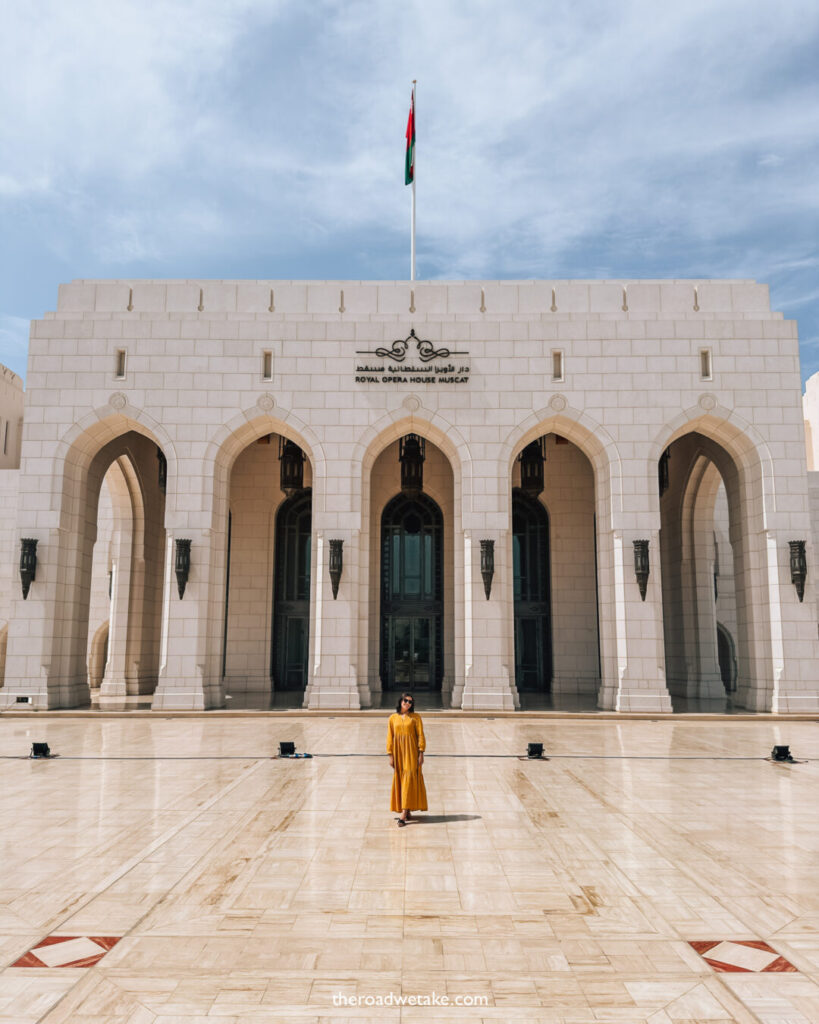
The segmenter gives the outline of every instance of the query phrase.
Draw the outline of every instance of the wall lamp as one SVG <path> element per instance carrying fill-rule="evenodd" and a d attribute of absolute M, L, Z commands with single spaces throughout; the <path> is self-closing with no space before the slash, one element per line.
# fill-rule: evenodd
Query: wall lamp
<path fill-rule="evenodd" d="M 21 546 L 20 565 L 19 569 L 22 586 L 22 596 L 25 601 L 28 595 L 31 583 L 35 580 L 36 572 L 37 558 L 36 551 L 38 540 L 30 538 L 21 538 Z"/>
<path fill-rule="evenodd" d="M 191 539 L 181 539 L 177 538 L 175 542 L 176 550 L 176 555 L 175 570 L 177 579 L 179 598 L 183 598 L 189 576 L 191 560 L 190 555 L 191 543 Z"/>
<path fill-rule="evenodd" d="M 484 539 L 480 541 L 481 559 L 481 574 L 483 579 L 486 598 L 489 601 L 494 573 L 494 539 Z"/>
<path fill-rule="evenodd" d="M 401 485 L 401 491 L 409 497 L 416 498 L 423 490 L 423 464 L 425 460 L 425 439 L 411 432 L 399 440 L 399 454 Z"/>
<path fill-rule="evenodd" d="M 293 441 L 280 437 L 280 488 L 288 497 L 297 493 L 303 489 L 304 462 L 304 453 Z"/>
<path fill-rule="evenodd" d="M 649 553 L 649 540 L 645 539 L 633 540 L 634 556 L 634 569 L 642 600 L 645 601 L 647 589 L 647 584 L 650 572 Z"/>
<path fill-rule="evenodd" d="M 330 575 L 333 598 L 336 601 L 339 586 L 343 570 L 343 539 L 329 539 L 330 550 L 329 557 L 329 575 Z"/>
<path fill-rule="evenodd" d="M 795 587 L 800 603 L 803 601 L 805 584 L 807 574 L 806 543 L 803 539 L 796 541 L 789 541 L 790 553 L 790 565 L 791 581 Z"/>
<path fill-rule="evenodd" d="M 521 489 L 533 498 L 537 498 L 544 491 L 544 464 L 546 460 L 545 447 L 545 437 L 541 436 L 526 446 L 521 452 L 518 457 L 521 464 Z"/>

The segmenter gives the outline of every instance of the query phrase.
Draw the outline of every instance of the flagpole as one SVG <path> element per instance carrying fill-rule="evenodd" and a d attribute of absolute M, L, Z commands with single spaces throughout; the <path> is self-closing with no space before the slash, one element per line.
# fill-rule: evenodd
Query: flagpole
<path fill-rule="evenodd" d="M 413 148 L 413 174 L 411 188 L 411 281 L 415 281 L 416 277 L 416 187 L 417 165 L 417 140 Z M 412 91 L 413 125 L 415 125 L 415 110 L 416 80 L 413 80 Z"/>

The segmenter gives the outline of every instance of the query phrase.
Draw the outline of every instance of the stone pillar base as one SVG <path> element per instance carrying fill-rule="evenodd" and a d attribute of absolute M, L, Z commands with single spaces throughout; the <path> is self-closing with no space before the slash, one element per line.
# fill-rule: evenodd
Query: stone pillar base
<path fill-rule="evenodd" d="M 169 682 L 158 686 L 151 704 L 151 711 L 194 710 L 205 710 L 225 707 L 224 696 L 219 686 L 208 684 L 203 686 L 201 679 L 196 679 L 186 686 L 184 681 Z"/>
<path fill-rule="evenodd" d="M 519 708 L 519 699 L 516 691 L 512 689 L 508 681 L 504 680 L 478 680 L 468 679 L 464 687 L 460 707 L 464 710 L 499 710 L 512 711 Z"/>
<path fill-rule="evenodd" d="M 46 690 L 41 689 L 35 690 L 21 682 L 15 683 L 11 680 L 0 692 L 0 708 L 25 710 L 29 708 L 35 710 L 67 709 L 90 706 L 90 691 L 86 680 L 81 681 L 57 686 L 51 686 Z M 18 696 L 30 698 L 25 702 L 17 702 Z"/>
<path fill-rule="evenodd" d="M 626 712 L 661 713 L 672 713 L 673 709 L 670 696 L 666 690 L 631 687 L 624 688 L 608 687 L 604 685 L 601 689 L 598 696 L 598 707 L 603 710 Z"/>
<path fill-rule="evenodd" d="M 813 693 L 788 693 L 784 694 L 780 694 L 776 702 L 777 706 L 774 710 L 777 713 L 782 713 L 786 714 L 795 713 L 809 713 L 814 714 L 819 713 L 819 694 Z"/>
<path fill-rule="evenodd" d="M 313 680 L 305 697 L 304 706 L 310 710 L 336 709 L 341 710 L 358 710 L 361 706 L 357 684 L 354 678 L 345 677 L 336 679 L 327 679 L 321 678 Z"/>

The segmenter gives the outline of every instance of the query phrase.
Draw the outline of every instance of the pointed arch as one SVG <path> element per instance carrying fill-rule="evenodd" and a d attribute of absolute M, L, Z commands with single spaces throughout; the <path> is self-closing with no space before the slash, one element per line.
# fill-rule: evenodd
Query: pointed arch
<path fill-rule="evenodd" d="M 459 430 L 444 417 L 437 413 L 419 406 L 417 410 L 408 411 L 403 407 L 382 417 L 364 432 L 354 449 L 351 465 L 361 467 L 361 472 L 352 476 L 351 508 L 360 508 L 362 526 L 367 523 L 369 499 L 368 484 L 373 465 L 383 450 L 408 433 L 414 433 L 433 443 L 447 457 L 453 472 L 455 492 L 460 495 L 462 516 L 467 517 L 471 509 L 472 483 L 472 461 L 468 445 Z"/>
<path fill-rule="evenodd" d="M 172 438 L 161 424 L 148 413 L 126 402 L 120 406 L 110 404 L 96 408 L 72 425 L 57 444 L 53 458 L 51 508 L 59 517 L 58 524 L 61 529 L 67 528 L 66 517 L 70 515 L 72 502 L 78 498 L 78 493 L 93 461 L 102 449 L 123 435 L 131 431 L 149 438 L 163 454 L 167 462 L 166 518 L 172 519 L 175 512 L 177 489 L 177 454 Z"/>
<path fill-rule="evenodd" d="M 663 426 L 652 441 L 646 470 L 650 485 L 650 493 L 655 494 L 657 465 L 662 454 L 672 443 L 690 433 L 698 433 L 711 440 L 730 456 L 742 476 L 744 497 L 758 506 L 762 528 L 767 529 L 777 510 L 773 458 L 767 443 L 755 428 L 735 411 L 720 405 L 714 400 L 705 401 L 711 396 L 702 396 L 701 403 L 683 411 Z M 724 467 L 718 465 L 722 474 Z"/>
<path fill-rule="evenodd" d="M 598 521 L 612 529 L 618 525 L 623 506 L 622 493 L 622 463 L 615 441 L 604 427 L 586 414 L 567 405 L 562 405 L 559 411 L 550 406 L 529 415 L 508 434 L 503 443 L 499 462 L 505 466 L 510 480 L 515 458 L 530 442 L 548 433 L 554 433 L 566 438 L 578 447 L 589 460 L 594 472 Z"/>
<path fill-rule="evenodd" d="M 323 505 L 325 492 L 326 460 L 322 445 L 314 431 L 296 415 L 284 409 L 265 411 L 257 406 L 237 414 L 213 434 L 203 458 L 202 495 L 202 509 L 217 513 L 217 505 L 222 495 L 226 495 L 232 466 L 240 453 L 257 439 L 269 434 L 277 434 L 298 444 L 309 460 L 313 476 L 314 501 Z"/>

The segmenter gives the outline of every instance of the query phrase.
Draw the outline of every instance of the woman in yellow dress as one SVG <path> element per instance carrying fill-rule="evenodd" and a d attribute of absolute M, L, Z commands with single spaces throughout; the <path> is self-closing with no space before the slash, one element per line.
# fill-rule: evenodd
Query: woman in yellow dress
<path fill-rule="evenodd" d="M 427 811 L 427 798 L 422 772 L 425 744 L 422 720 L 414 711 L 414 699 L 409 693 L 403 693 L 396 706 L 396 713 L 390 716 L 386 747 L 390 765 L 394 768 L 390 807 L 392 811 L 401 813 L 397 823 L 399 827 L 405 826 L 414 810 Z"/>

